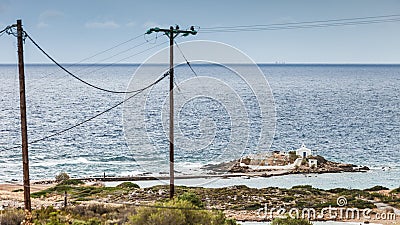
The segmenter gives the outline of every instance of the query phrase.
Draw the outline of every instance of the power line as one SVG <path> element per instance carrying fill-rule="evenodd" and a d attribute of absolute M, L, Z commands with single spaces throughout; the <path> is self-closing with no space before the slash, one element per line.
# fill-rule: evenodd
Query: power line
<path fill-rule="evenodd" d="M 400 21 L 400 13 L 395 15 L 374 16 L 366 17 L 346 18 L 342 19 L 320 20 L 313 21 L 295 22 L 286 23 L 264 24 L 250 25 L 228 26 L 210 27 L 202 28 L 202 33 L 232 32 L 251 31 L 277 30 L 289 29 L 310 28 L 328 27 L 339 26 L 358 25 L 371 24 L 392 22 L 396 22 Z"/>
<path fill-rule="evenodd" d="M 16 27 L 16 24 L 14 24 L 12 25 L 7 26 L 2 30 L 0 31 L 0 35 L 3 35 L 4 33 L 8 33 L 10 29 Z"/>
<path fill-rule="evenodd" d="M 128 56 L 121 59 L 112 63 L 107 64 L 102 66 L 103 67 L 97 68 L 99 69 L 90 70 L 89 73 L 95 72 L 97 71 L 105 68 L 116 64 L 133 57 L 141 54 L 148 51 L 160 46 L 164 44 L 169 41 L 166 41 L 161 43 L 157 45 L 155 45 L 153 46 Z M 90 64 L 92 66 L 96 64 Z M 104 59 L 106 60 L 110 58 L 108 58 Z M 126 52 L 125 50 L 122 52 Z M 150 40 L 152 40 L 151 38 Z M 122 53 L 121 51 L 120 53 Z M 109 57 L 111 58 L 113 57 Z"/>
<path fill-rule="evenodd" d="M 189 62 L 185 56 L 183 52 L 176 41 L 175 39 L 174 41 L 178 49 L 185 60 L 187 65 L 189 66 L 191 70 L 197 78 L 197 76 L 198 76 L 196 72 L 194 70 Z"/>
<path fill-rule="evenodd" d="M 111 56 L 104 58 L 103 59 L 93 63 L 87 65 L 92 66 L 98 65 L 101 62 L 103 62 L 107 60 L 115 57 L 122 54 L 127 52 L 144 45 L 150 41 L 148 40 L 146 40 L 146 41 L 136 45 L 125 50 L 119 52 Z M 94 57 L 111 50 L 129 42 L 135 39 L 137 39 L 137 37 L 124 42 L 114 46 L 106 50 L 100 52 L 94 55 L 81 60 L 71 65 L 72 66 L 78 65 L 80 63 L 86 60 Z M 54 72 L 47 74 L 35 80 L 40 80 L 51 75 L 55 74 L 57 72 Z M 85 70 L 89 68 L 81 68 L 83 69 L 76 70 L 75 73 L 78 72 Z M 153 38 L 149 40 L 152 40 L 156 38 Z M 89 71 L 89 73 L 91 72 L 93 71 Z M 141 36 L 140 34 L 139 38 Z"/>
<path fill-rule="evenodd" d="M 130 55 L 112 63 L 111 63 L 104 65 L 103 66 L 93 70 L 87 71 L 90 73 L 91 73 L 104 69 L 104 68 L 112 66 L 117 64 L 123 61 L 133 57 L 141 54 L 148 51 L 161 46 L 168 42 L 169 41 L 165 41 L 161 43 L 148 48 L 134 54 Z"/>
<path fill-rule="evenodd" d="M 167 41 L 160 44 L 156 45 L 135 53 L 126 57 L 112 63 L 106 64 L 99 64 L 102 66 L 88 71 L 85 73 L 91 73 L 104 69 L 104 68 L 118 64 L 118 63 L 128 59 L 146 52 L 160 46 L 166 43 Z M 118 53 L 113 56 L 106 58 L 93 64 L 89 64 L 89 66 L 93 66 L 97 65 L 98 62 L 104 61 L 111 58 L 115 57 L 115 56 L 123 53 L 128 51 L 126 50 L 123 51 Z M 146 43 L 148 43 L 148 41 L 145 42 L 130 48 L 130 50 L 134 48 L 138 47 Z M 39 80 L 56 73 L 57 72 L 53 72 L 53 73 L 48 74 L 38 79 Z M 89 69 L 89 67 L 86 67 L 78 70 L 74 73 Z M 61 79 L 69 75 L 66 75 L 59 78 L 57 78 L 57 80 Z M 148 40 L 153 40 L 154 38 L 150 39 Z M 76 65 L 78 64 L 74 64 L 72 65 Z M 62 83 L 58 84 L 61 85 Z"/>
<path fill-rule="evenodd" d="M 83 59 L 76 63 L 75 64 L 75 65 L 82 62 L 95 57 L 109 51 L 121 46 L 134 40 L 138 39 L 138 38 L 143 36 L 145 34 L 141 34 L 137 36 L 127 40 L 128 41 L 125 41 L 109 48 L 105 50 L 99 52 L 93 55 Z M 144 42 L 146 43 L 149 41 Z"/>
<path fill-rule="evenodd" d="M 316 23 L 335 22 L 341 21 L 358 20 L 372 19 L 381 18 L 396 17 L 400 17 L 400 14 L 394 14 L 392 15 L 375 16 L 363 17 L 346 18 L 340 19 L 318 20 L 313 21 L 295 22 L 282 23 L 268 24 L 248 25 L 229 26 L 225 26 L 207 27 L 201 29 L 203 30 L 221 29 L 238 28 L 256 27 L 271 26 L 292 25 L 299 24 Z"/>
<path fill-rule="evenodd" d="M 38 45 L 32 38 L 32 37 L 25 32 L 26 37 L 37 47 L 40 51 L 54 63 L 64 71 L 68 74 L 74 78 L 87 85 L 96 89 L 107 92 L 111 93 L 124 94 L 128 94 L 138 92 L 141 90 L 125 91 L 118 91 L 110 90 L 103 88 L 99 87 L 88 82 L 82 79 L 75 75 L 64 67 L 53 58 Z"/>
<path fill-rule="evenodd" d="M 126 102 L 139 94 L 145 90 L 155 85 L 169 75 L 169 72 L 166 72 L 158 79 L 149 85 L 141 89 L 137 90 L 137 92 L 131 96 L 109 108 L 93 116 L 74 125 L 70 127 L 64 129 L 52 134 L 46 136 L 39 139 L 34 140 L 28 143 L 32 144 L 43 141 L 50 138 L 61 134 L 73 129 L 86 123 L 110 111 Z M 21 147 L 19 146 L 20 145 L 8 148 L 3 148 L 3 150 L 8 150 L 16 148 L 17 148 Z"/>
<path fill-rule="evenodd" d="M 127 52 L 144 45 L 150 42 L 149 41 L 149 40 L 146 40 L 146 41 L 139 44 L 135 45 L 134 46 L 119 52 L 113 55 L 103 59 L 95 63 L 91 64 L 88 64 L 92 66 L 97 64 L 97 63 L 106 61 L 106 60 L 110 59 Z M 154 37 L 150 39 L 151 40 L 153 40 L 158 39 Z"/>
<path fill-rule="evenodd" d="M 260 31 L 267 31 L 280 30 L 299 29 L 316 28 L 335 27 L 342 26 L 359 25 L 374 24 L 388 22 L 399 22 L 400 18 L 396 19 L 387 20 L 373 21 L 368 21 L 350 22 L 342 23 L 322 24 L 307 25 L 287 26 L 268 27 L 258 28 L 251 28 L 231 29 L 213 30 L 201 32 L 204 33 L 218 33 L 235 32 L 239 32 Z"/>

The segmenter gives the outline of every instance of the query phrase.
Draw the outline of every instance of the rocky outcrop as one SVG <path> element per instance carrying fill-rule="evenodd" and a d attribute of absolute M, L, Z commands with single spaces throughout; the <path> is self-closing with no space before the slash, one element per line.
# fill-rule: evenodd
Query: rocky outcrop
<path fill-rule="evenodd" d="M 351 172 L 364 172 L 369 170 L 367 166 L 361 167 L 351 164 L 340 163 L 327 160 L 323 157 L 318 155 L 319 156 L 314 156 L 308 157 L 312 159 L 317 159 L 318 165 L 316 168 L 310 168 L 305 158 L 300 166 L 296 166 L 292 169 L 289 169 L 286 174 L 303 173 L 328 173 Z M 233 160 L 235 161 L 226 162 L 218 164 L 208 165 L 202 167 L 203 170 L 207 170 L 209 174 L 216 173 L 222 173 L 226 172 L 233 173 L 242 173 L 267 172 L 273 171 L 270 169 L 252 169 L 248 166 L 244 166 L 240 164 L 240 160 Z M 276 171 L 280 169 L 272 169 Z M 265 176 L 268 176 L 268 173 L 266 173 Z"/>

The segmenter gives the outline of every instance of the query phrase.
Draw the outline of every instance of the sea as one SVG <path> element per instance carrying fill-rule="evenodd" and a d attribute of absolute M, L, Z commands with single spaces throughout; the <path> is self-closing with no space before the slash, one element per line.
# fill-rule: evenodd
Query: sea
<path fill-rule="evenodd" d="M 303 175 L 289 175 L 277 177 L 246 179 L 196 179 L 180 181 L 185 185 L 216 187 L 242 184 L 254 187 L 278 186 L 285 187 L 302 184 L 307 184 L 326 189 L 335 187 L 356 188 L 365 188 L 377 185 L 395 188 L 400 186 L 400 65 L 350 64 L 273 64 L 243 65 L 226 66 L 199 63 L 191 66 L 180 65 L 175 68 L 174 81 L 175 168 L 177 175 L 205 174 L 201 166 L 233 160 L 245 155 L 298 149 L 303 144 L 314 153 L 332 161 L 367 166 L 372 170 L 365 173 L 350 173 Z M 71 177 L 149 175 L 160 176 L 169 174 L 169 77 L 153 83 L 168 70 L 168 65 L 150 65 L 143 71 L 138 64 L 108 65 L 68 65 L 64 67 L 92 86 L 77 80 L 54 65 L 25 65 L 28 132 L 29 148 L 30 179 L 35 180 L 52 179 L 61 172 L 67 172 Z M 22 168 L 18 70 L 16 65 L 0 65 L 0 183 L 22 181 Z M 154 185 L 164 181 L 140 182 L 145 186 Z M 255 65 L 263 76 L 253 74 Z M 105 89 L 125 93 L 113 93 L 99 89 Z"/>

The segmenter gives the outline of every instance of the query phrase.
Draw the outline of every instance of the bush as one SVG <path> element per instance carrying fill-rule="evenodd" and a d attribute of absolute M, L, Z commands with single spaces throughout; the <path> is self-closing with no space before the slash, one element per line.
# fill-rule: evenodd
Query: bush
<path fill-rule="evenodd" d="M 385 190 L 389 190 L 389 188 L 382 186 L 379 185 L 375 186 L 371 188 L 364 189 L 364 191 L 378 191 Z"/>
<path fill-rule="evenodd" d="M 178 200 L 185 201 L 187 201 L 200 208 L 204 208 L 203 202 L 201 200 L 195 193 L 191 192 L 186 192 L 181 195 L 178 196 Z"/>
<path fill-rule="evenodd" d="M 58 184 L 59 186 L 64 185 L 80 185 L 84 184 L 84 182 L 80 180 L 74 180 L 68 179 L 66 180 L 62 180 L 61 183 Z"/>
<path fill-rule="evenodd" d="M 19 225 L 25 218 L 25 216 L 24 211 L 20 210 L 4 210 L 6 211 L 2 211 L 0 215 L 0 224 L 3 225 Z"/>
<path fill-rule="evenodd" d="M 66 210 L 67 212 L 72 214 L 73 215 L 78 215 L 81 217 L 100 217 L 104 214 L 110 213 L 114 211 L 116 209 L 113 207 L 107 206 L 103 204 L 92 204 L 88 205 L 80 205 L 73 207 L 67 208 Z"/>
<path fill-rule="evenodd" d="M 122 188 L 133 189 L 140 188 L 140 186 L 134 183 L 130 182 L 124 182 L 116 186 L 118 188 Z"/>
<path fill-rule="evenodd" d="M 56 182 L 61 182 L 67 180 L 71 179 L 70 178 L 70 177 L 67 173 L 63 172 L 61 172 L 61 173 L 55 176 Z"/>
<path fill-rule="evenodd" d="M 312 190 L 313 189 L 312 185 L 296 185 L 291 188 L 292 189 L 299 189 Z"/>
<path fill-rule="evenodd" d="M 348 198 L 348 206 L 351 207 L 362 209 L 371 208 L 376 208 L 376 206 L 372 203 L 371 202 L 359 199 L 355 199 L 351 201 Z"/>
<path fill-rule="evenodd" d="M 271 225 L 312 225 L 312 223 L 305 219 L 297 219 L 288 217 L 286 218 L 276 218 L 272 221 Z"/>
<path fill-rule="evenodd" d="M 73 225 L 100 225 L 101 223 L 101 221 L 100 220 L 96 218 L 91 218 L 93 219 L 89 219 L 88 221 L 75 220 L 72 224 Z"/>
<path fill-rule="evenodd" d="M 225 219 L 225 216 L 219 211 L 209 211 L 200 209 L 194 205 L 190 202 L 178 199 L 167 202 L 163 204 L 156 204 L 160 208 L 154 207 L 142 207 L 138 209 L 137 214 L 129 218 L 128 224 L 143 225 L 167 225 L 171 224 L 178 225 L 195 225 L 199 224 L 206 225 L 212 225 L 216 224 L 221 225 L 234 225 L 237 223 L 234 221 Z"/>
<path fill-rule="evenodd" d="M 335 188 L 333 189 L 329 189 L 328 192 L 337 194 L 346 192 L 349 190 L 345 188 Z"/>
<path fill-rule="evenodd" d="M 391 191 L 391 193 L 396 193 L 394 194 L 399 193 L 400 193 L 400 187 L 398 188 L 397 188 Z"/>
<path fill-rule="evenodd" d="M 289 161 L 290 163 L 294 163 L 296 159 L 300 157 L 301 156 L 296 155 L 296 152 L 294 151 L 289 151 Z"/>

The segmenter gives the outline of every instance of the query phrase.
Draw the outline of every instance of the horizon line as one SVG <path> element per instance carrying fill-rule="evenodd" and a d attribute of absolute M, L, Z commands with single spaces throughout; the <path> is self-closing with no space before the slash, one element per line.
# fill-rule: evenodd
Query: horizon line
<path fill-rule="evenodd" d="M 400 65 L 400 62 L 256 62 L 255 65 L 277 65 L 281 66 L 288 65 Z M 115 63 L 117 64 L 111 63 L 73 63 L 68 62 L 64 63 L 59 63 L 63 65 L 74 66 L 93 66 L 100 65 L 98 66 L 107 65 L 113 66 L 126 65 L 142 65 L 143 63 L 134 62 L 130 63 Z M 28 66 L 35 65 L 52 66 L 50 65 L 58 66 L 53 63 L 49 62 L 48 63 L 38 62 L 33 63 L 24 63 Z M 254 65 L 249 63 L 243 63 L 228 62 L 220 64 L 235 65 Z M 0 63 L 0 66 L 17 66 L 19 63 Z M 213 65 L 213 63 L 204 63 L 190 62 L 194 65 Z M 152 63 L 146 65 L 169 65 L 169 63 Z"/>

